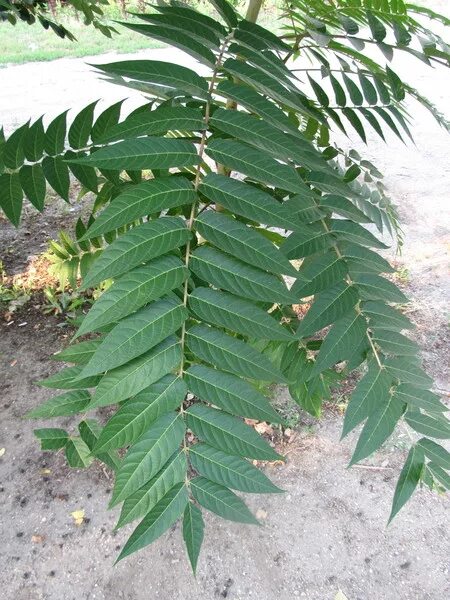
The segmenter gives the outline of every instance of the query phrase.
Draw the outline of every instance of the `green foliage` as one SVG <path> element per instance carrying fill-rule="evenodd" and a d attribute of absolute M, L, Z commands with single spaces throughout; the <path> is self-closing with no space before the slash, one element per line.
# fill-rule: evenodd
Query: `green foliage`
<path fill-rule="evenodd" d="M 255 518 L 235 492 L 275 493 L 280 491 L 250 462 L 283 460 L 274 448 L 244 418 L 283 423 L 260 382 L 286 382 L 296 404 L 317 417 L 341 374 L 365 365 L 366 372 L 351 396 L 344 423 L 344 435 L 363 423 L 351 465 L 378 450 L 400 424 L 426 437 L 414 444 L 399 478 L 392 511 L 394 517 L 421 481 L 438 488 L 448 487 L 448 453 L 431 439 L 450 438 L 444 407 L 429 389 L 433 383 L 421 367 L 417 346 L 402 332 L 412 327 L 397 305 L 408 300 L 386 275 L 393 269 L 375 250 L 386 248 L 377 235 L 398 231 L 395 209 L 384 193 L 377 168 L 353 151 L 347 155 L 329 141 L 333 125 L 344 130 L 343 118 L 364 137 L 367 125 L 382 135 L 408 136 L 403 97 L 416 94 L 393 73 L 364 57 L 358 32 L 368 26 L 372 42 L 390 56 L 387 30 L 396 34 L 395 48 L 409 49 L 409 35 L 423 32 L 399 2 L 337 2 L 338 12 L 321 0 L 293 2 L 284 39 L 240 18 L 226 0 L 213 3 L 224 20 L 224 25 L 187 7 L 158 5 L 157 14 L 142 15 L 144 35 L 165 36 L 191 55 L 212 64 L 206 77 L 189 68 L 156 61 L 123 61 L 98 67 L 111 81 L 138 88 L 153 100 L 120 122 L 120 106 L 111 107 L 95 120 L 93 105 L 80 112 L 67 133 L 65 112 L 44 131 L 40 122 L 17 129 L 3 144 L 6 184 L 0 196 L 5 213 L 18 224 L 23 190 L 15 173 L 25 164 L 39 170 L 60 195 L 68 197 L 69 172 L 96 196 L 91 217 L 77 224 L 74 239 L 64 234 L 52 250 L 69 268 L 72 283 L 81 275 L 83 290 L 102 284 L 105 289 L 82 321 L 76 337 L 89 333 L 91 338 L 66 349 L 55 358 L 75 363 L 40 384 L 67 391 L 32 411 L 33 418 L 90 412 L 101 406 L 119 406 L 103 428 L 83 419 L 79 438 L 39 429 L 37 434 L 44 448 L 65 447 L 70 466 L 87 466 L 95 457 L 115 462 L 114 450 L 127 449 L 117 468 L 112 505 L 123 503 L 118 526 L 141 519 L 121 553 L 119 560 L 154 541 L 181 517 L 188 557 L 195 571 L 203 537 L 202 508 L 239 523 L 257 523 Z M 296 64 L 305 64 L 316 100 L 296 76 Z M 448 60 L 436 46 L 418 54 L 431 62 Z M 309 59 L 317 61 L 330 89 L 325 90 L 311 71 Z M 291 304 L 305 304 L 305 314 L 299 319 Z M 338 72 L 331 67 L 331 58 L 339 63 Z"/>
<path fill-rule="evenodd" d="M 56 11 L 56 2 L 48 2 L 44 0 L 0 0 L 0 21 L 7 21 L 14 25 L 20 20 L 30 25 L 38 23 L 45 29 L 50 29 L 59 37 L 75 41 L 75 37 L 62 23 L 58 22 Z M 109 4 L 107 0 L 66 0 L 64 4 L 69 5 L 74 9 L 77 15 L 82 16 L 86 25 L 91 24 L 105 36 L 110 37 L 115 30 L 114 28 L 104 23 L 102 6 Z"/>

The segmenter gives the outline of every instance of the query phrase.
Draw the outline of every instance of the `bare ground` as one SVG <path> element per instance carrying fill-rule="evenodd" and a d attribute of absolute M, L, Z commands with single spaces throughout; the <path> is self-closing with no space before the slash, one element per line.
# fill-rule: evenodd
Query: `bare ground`
<path fill-rule="evenodd" d="M 154 545 L 113 567 L 113 562 L 132 527 L 112 533 L 116 513 L 105 510 L 112 484 L 109 474 L 97 466 L 85 471 L 68 470 L 61 455 L 41 453 L 31 431 L 37 425 L 22 419 L 22 414 L 51 395 L 32 383 L 58 369 L 48 356 L 67 343 L 68 331 L 58 326 L 60 320 L 46 316 L 31 302 L 12 324 L 0 323 L 0 370 L 1 412 L 0 447 L 6 450 L 0 461 L 0 504 L 2 511 L 0 530 L 2 565 L 0 576 L 2 596 L 9 600 L 143 600 L 148 598 L 210 600 L 214 598 L 280 600 L 302 597 L 311 600 L 333 600 L 340 588 L 350 600 L 441 600 L 450 594 L 448 571 L 448 501 L 422 489 L 387 529 L 385 523 L 407 440 L 402 432 L 363 468 L 346 469 L 355 438 L 339 443 L 341 418 L 330 413 L 312 429 L 303 417 L 294 441 L 287 448 L 287 466 L 266 468 L 268 473 L 286 492 L 285 496 L 252 496 L 249 503 L 264 523 L 262 527 L 244 527 L 222 521 L 208 513 L 206 536 L 196 580 L 192 578 L 182 547 L 180 529 L 178 525 Z M 446 309 L 450 286 L 448 275 L 449 231 L 447 203 L 450 175 L 448 138 L 422 110 L 413 110 L 418 119 L 415 135 L 417 147 L 405 147 L 391 138 L 387 146 L 374 139 L 366 152 L 386 175 L 386 184 L 399 206 L 407 239 L 400 262 L 408 269 L 407 288 L 412 299 L 410 316 L 418 325 L 417 337 L 422 344 L 425 364 L 445 398 L 448 394 L 448 316 Z M 79 107 L 100 96 L 107 105 L 128 92 L 97 81 L 79 59 L 3 69 L 0 96 L 1 121 L 9 128 L 29 117 L 49 112 L 51 117 L 73 103 Z M 61 226 L 69 226 L 79 210 L 56 203 L 40 217 L 30 210 L 19 233 L 1 222 L 1 255 L 9 272 L 19 272 Z M 441 73 L 414 69 L 414 79 L 442 107 L 448 99 L 449 82 Z M 81 527 L 75 524 L 71 512 L 83 508 L 86 517 Z M 74 419 L 61 419 L 61 426 L 74 426 Z M 48 95 L 48 82 L 54 82 L 53 94 Z M 167 60 L 165 51 L 152 51 Z M 281 389 L 276 402 L 284 401 Z"/>

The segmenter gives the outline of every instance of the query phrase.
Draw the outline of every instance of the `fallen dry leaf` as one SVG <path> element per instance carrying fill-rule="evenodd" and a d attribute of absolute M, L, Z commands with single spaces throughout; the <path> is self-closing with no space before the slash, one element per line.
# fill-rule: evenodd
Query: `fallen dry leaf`
<path fill-rule="evenodd" d="M 266 511 L 262 509 L 258 509 L 256 512 L 256 518 L 259 520 L 263 520 L 267 518 L 267 513 Z"/>
<path fill-rule="evenodd" d="M 45 536 L 38 534 L 34 535 L 32 535 L 31 540 L 34 543 L 41 543 L 45 540 Z"/>
<path fill-rule="evenodd" d="M 41 471 L 41 475 L 47 475 L 51 474 L 51 470 L 49 469 L 42 469 Z"/>
<path fill-rule="evenodd" d="M 85 512 L 83 509 L 78 509 L 80 510 L 73 511 L 71 514 L 72 518 L 73 516 L 74 521 L 77 526 L 81 526 L 84 520 Z"/>
<path fill-rule="evenodd" d="M 0 449 L 0 458 L 3 457 L 6 451 L 7 450 L 3 447 L 1 448 Z"/>

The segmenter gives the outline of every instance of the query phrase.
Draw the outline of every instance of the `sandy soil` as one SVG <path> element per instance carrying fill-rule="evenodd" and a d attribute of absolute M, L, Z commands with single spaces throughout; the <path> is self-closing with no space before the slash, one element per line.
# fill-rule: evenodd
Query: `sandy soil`
<path fill-rule="evenodd" d="M 263 520 L 263 528 L 240 527 L 207 514 L 207 530 L 196 581 L 190 574 L 178 525 L 154 545 L 113 568 L 112 563 L 131 528 L 112 534 L 116 514 L 105 510 L 112 484 L 108 473 L 97 467 L 78 472 L 67 469 L 61 456 L 41 453 L 31 431 L 35 425 L 20 417 L 51 394 L 32 383 L 58 369 L 48 356 L 67 343 L 67 333 L 54 317 L 47 317 L 30 307 L 12 325 L 0 324 L 0 366 L 1 414 L 0 447 L 6 448 L 0 463 L 1 546 L 2 564 L 0 579 L 3 596 L 9 600 L 142 600 L 155 597 L 165 600 L 229 598 L 235 600 L 251 598 L 289 600 L 298 596 L 310 600 L 333 600 L 340 588 L 350 600 L 441 600 L 450 594 L 448 571 L 448 500 L 420 490 L 391 526 L 385 527 L 399 465 L 404 457 L 405 440 L 401 433 L 364 467 L 345 470 L 355 439 L 339 443 L 341 419 L 330 414 L 312 430 L 302 426 L 289 449 L 287 466 L 270 469 L 269 475 L 288 493 L 283 497 L 251 497 L 250 504 Z M 426 367 L 435 378 L 437 388 L 448 395 L 448 318 L 445 307 L 450 287 L 448 276 L 449 224 L 446 203 L 449 187 L 448 138 L 423 111 L 412 108 L 418 121 L 415 131 L 417 148 L 404 146 L 391 138 L 386 146 L 375 138 L 366 152 L 386 174 L 386 184 L 399 205 L 407 241 L 399 261 L 409 270 L 407 286 L 411 298 L 411 316 L 417 324 Z M 0 113 L 7 130 L 30 117 L 46 113 L 53 116 L 69 105 L 81 106 L 100 96 L 106 105 L 126 95 L 127 91 L 98 81 L 80 59 L 12 67 L 1 71 Z M 69 226 L 80 208 L 64 209 L 58 204 L 41 216 L 29 213 L 19 234 L 2 222 L 0 251 L 10 272 L 18 272 L 63 223 Z M 448 103 L 449 75 L 416 68 L 414 72 L 415 82 L 443 107 Z M 81 526 L 75 525 L 71 512 L 83 508 L 86 519 Z M 145 53 L 170 59 L 166 50 Z M 73 426 L 74 419 L 61 419 L 61 426 Z"/>

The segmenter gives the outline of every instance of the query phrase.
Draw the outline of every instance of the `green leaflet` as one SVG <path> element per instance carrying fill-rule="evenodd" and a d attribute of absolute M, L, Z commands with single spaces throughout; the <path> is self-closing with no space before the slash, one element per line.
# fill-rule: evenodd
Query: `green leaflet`
<path fill-rule="evenodd" d="M 91 401 L 90 409 L 117 403 L 133 396 L 160 379 L 179 364 L 181 357 L 181 351 L 178 339 L 173 336 L 165 340 L 148 352 L 126 364 L 110 371 L 102 378 Z"/>
<path fill-rule="evenodd" d="M 444 448 L 438 444 L 426 438 L 421 438 L 418 443 L 424 452 L 426 457 L 428 458 L 436 464 L 447 470 L 450 470 L 450 453 Z"/>
<path fill-rule="evenodd" d="M 416 488 L 418 483 L 420 480 L 424 465 L 423 456 L 423 451 L 419 445 L 413 445 L 410 450 L 407 458 L 400 474 L 395 490 L 389 522 L 391 521 L 409 499 Z"/>
<path fill-rule="evenodd" d="M 22 165 L 25 159 L 24 146 L 24 140 L 28 133 L 29 129 L 29 121 L 17 129 L 11 134 L 3 145 L 2 156 L 2 160 L 5 166 L 11 169 L 17 169 Z"/>
<path fill-rule="evenodd" d="M 88 332 L 97 330 L 104 326 L 118 321 L 148 303 L 159 298 L 180 285 L 186 279 L 187 270 L 179 259 L 174 256 L 163 256 L 131 271 L 119 279 L 99 297 L 84 319 L 76 335 L 78 337 Z"/>
<path fill-rule="evenodd" d="M 104 427 L 93 449 L 95 454 L 114 448 L 122 448 L 132 443 L 142 435 L 157 418 L 164 414 L 174 410 L 180 406 L 187 392 L 187 387 L 183 380 L 172 375 L 167 375 L 142 391 L 123 405 L 109 420 Z"/>
<path fill-rule="evenodd" d="M 279 103 L 293 109 L 297 112 L 310 114 L 304 102 L 300 91 L 296 94 L 282 85 L 276 76 L 269 75 L 258 69 L 242 61 L 232 58 L 228 58 L 223 65 L 224 70 L 229 74 L 265 95 Z M 322 116 L 319 112 L 319 119 L 322 120 Z"/>
<path fill-rule="evenodd" d="M 27 418 L 49 418 L 63 416 L 69 416 L 84 411 L 89 404 L 90 400 L 90 394 L 85 390 L 75 390 L 57 396 L 52 398 L 26 414 Z"/>
<path fill-rule="evenodd" d="M 5 173 L 0 176 L 0 207 L 4 212 L 8 219 L 17 227 L 19 226 L 22 209 L 23 197 L 23 193 L 18 173 Z"/>
<path fill-rule="evenodd" d="M 161 416 L 151 426 L 128 451 L 121 463 L 117 473 L 110 507 L 114 506 L 135 492 L 155 476 L 175 451 L 183 438 L 185 429 L 183 419 L 176 413 L 172 412 Z"/>
<path fill-rule="evenodd" d="M 191 490 L 194 497 L 200 505 L 225 519 L 237 522 L 252 524 L 260 524 L 252 514 L 242 500 L 227 488 L 209 480 L 203 477 L 197 477 L 191 480 L 190 485 Z"/>
<path fill-rule="evenodd" d="M 63 152 L 65 144 L 67 123 L 67 110 L 56 117 L 49 125 L 45 133 L 44 148 L 46 153 L 51 156 L 54 156 Z"/>
<path fill-rule="evenodd" d="M 395 331 L 394 331 L 380 327 L 373 328 L 372 339 L 374 340 L 384 353 L 400 356 L 416 356 L 419 350 L 419 348 L 417 344 L 405 336 Z"/>
<path fill-rule="evenodd" d="M 337 282 L 343 280 L 347 273 L 347 267 L 345 261 L 340 258 L 333 250 L 324 254 L 310 257 L 304 260 L 298 272 L 298 278 L 290 290 L 297 296 L 297 299 L 306 297 L 315 294 L 333 286 Z"/>
<path fill-rule="evenodd" d="M 182 177 L 162 177 L 131 186 L 114 199 L 95 220 L 81 240 L 97 237 L 131 223 L 142 217 L 165 210 L 194 202 L 195 194 L 192 184 L 186 179 Z"/>
<path fill-rule="evenodd" d="M 395 392 L 396 397 L 403 402 L 405 402 L 413 409 L 422 409 L 432 413 L 440 413 L 445 412 L 449 409 L 445 405 L 441 403 L 438 396 L 427 390 L 416 387 L 408 383 L 402 383 L 396 387 Z"/>
<path fill-rule="evenodd" d="M 302 338 L 313 334 L 346 314 L 355 306 L 358 301 L 358 293 L 355 287 L 342 282 L 318 294 L 315 299 L 311 307 L 301 321 L 297 330 L 296 337 Z"/>
<path fill-rule="evenodd" d="M 119 276 L 140 264 L 164 254 L 186 242 L 191 235 L 182 219 L 175 217 L 163 217 L 157 220 L 148 222 L 133 229 L 118 238 L 104 250 L 100 257 L 96 260 L 84 279 L 82 289 L 86 289 L 95 285 L 106 279 Z"/>
<path fill-rule="evenodd" d="M 166 6 L 164 7 L 154 7 L 158 10 L 162 10 L 164 14 L 148 14 L 148 13 L 136 15 L 142 20 L 151 24 L 160 25 L 176 30 L 176 32 L 187 32 L 205 45 L 213 49 L 217 50 L 220 45 L 220 40 L 226 31 L 215 28 L 215 22 L 211 19 L 214 25 L 207 24 L 201 20 L 204 16 L 196 11 L 188 9 L 184 6 L 172 7 Z"/>
<path fill-rule="evenodd" d="M 450 428 L 449 421 L 441 413 L 437 413 L 433 416 L 423 414 L 416 410 L 409 410 L 405 413 L 405 419 L 409 426 L 416 431 L 424 435 L 439 439 L 450 439 Z"/>
<path fill-rule="evenodd" d="M 355 349 L 361 342 L 366 335 L 367 327 L 366 320 L 360 314 L 355 311 L 350 313 L 337 321 L 333 326 L 325 338 L 322 344 L 311 373 L 312 377 L 341 361 L 351 357 Z"/>
<path fill-rule="evenodd" d="M 228 454 L 216 448 L 201 443 L 197 443 L 190 447 L 189 452 L 190 461 L 195 470 L 201 475 L 215 483 L 241 491 L 251 493 L 280 493 L 283 491 L 276 486 L 258 469 L 249 462 L 239 457 Z"/>
<path fill-rule="evenodd" d="M 350 219 L 359 223 L 370 223 L 371 221 L 368 217 L 349 200 L 346 197 L 329 194 L 321 197 L 319 205 L 347 219 Z"/>
<path fill-rule="evenodd" d="M 281 251 L 290 259 L 297 259 L 310 256 L 319 252 L 327 249 L 335 243 L 335 239 L 332 234 L 325 230 L 321 225 L 313 223 L 309 225 L 305 224 L 298 228 L 293 233 L 289 235 L 281 246 Z"/>
<path fill-rule="evenodd" d="M 358 440 L 355 450 L 349 465 L 350 466 L 362 460 L 380 448 L 383 443 L 390 437 L 403 413 L 405 405 L 393 396 L 388 395 L 386 398 L 379 398 L 378 407 L 369 415 Z"/>
<path fill-rule="evenodd" d="M 427 467 L 432 474 L 435 481 L 437 480 L 440 486 L 444 488 L 446 491 L 450 490 L 450 475 L 439 466 L 431 462 L 427 464 Z"/>
<path fill-rule="evenodd" d="M 57 428 L 42 428 L 33 430 L 34 435 L 39 439 L 41 446 L 41 450 L 56 450 L 65 447 L 66 444 L 69 438 L 67 431 L 63 429 Z"/>
<path fill-rule="evenodd" d="M 249 144 L 278 159 L 296 162 L 299 166 L 328 171 L 329 167 L 312 145 L 304 139 L 303 144 L 298 137 L 294 137 L 282 132 L 276 127 L 263 120 L 253 117 L 243 112 L 231 110 L 219 109 L 213 115 L 211 122 L 213 126 L 237 139 Z"/>
<path fill-rule="evenodd" d="M 149 136 L 145 138 L 129 139 L 104 147 L 83 158 L 71 159 L 66 162 L 71 163 L 91 166 L 101 169 L 135 170 L 152 169 L 166 169 L 174 167 L 192 166 L 198 164 L 199 160 L 195 147 L 191 142 L 176 139 L 152 137 Z"/>
<path fill-rule="evenodd" d="M 93 387 L 99 382 L 100 378 L 99 376 L 90 376 L 81 378 L 80 376 L 83 366 L 76 366 L 68 367 L 63 369 L 51 376 L 43 380 L 38 381 L 37 384 L 43 387 L 61 389 L 75 390 Z"/>
<path fill-rule="evenodd" d="M 188 555 L 194 575 L 195 575 L 199 553 L 203 541 L 204 531 L 204 524 L 201 511 L 198 507 L 191 502 L 188 502 L 183 517 L 183 537 Z"/>
<path fill-rule="evenodd" d="M 332 219 L 332 224 L 331 231 L 336 235 L 339 240 L 343 240 L 348 242 L 376 248 L 384 249 L 388 247 L 366 229 L 357 223 L 353 221 L 342 219 Z"/>
<path fill-rule="evenodd" d="M 164 496 L 144 518 L 134 531 L 122 550 L 116 562 L 124 558 L 134 552 L 150 544 L 164 533 L 182 514 L 188 502 L 188 495 L 184 483 L 178 483 Z"/>
<path fill-rule="evenodd" d="M 374 361 L 369 366 L 368 372 L 364 376 L 358 383 L 352 394 L 348 405 L 345 414 L 342 435 L 342 439 L 351 431 L 371 414 L 382 399 L 388 397 L 393 378 L 385 369 L 380 369 Z"/>
<path fill-rule="evenodd" d="M 225 80 L 219 83 L 217 87 L 217 94 L 221 95 L 243 106 L 252 113 L 260 116 L 267 122 L 276 127 L 281 131 L 286 131 L 297 137 L 303 138 L 294 123 L 288 118 L 286 114 L 273 103 L 268 100 L 262 95 L 249 87 Z"/>
<path fill-rule="evenodd" d="M 222 327 L 253 338 L 258 337 L 263 339 L 285 341 L 292 341 L 293 337 L 291 333 L 281 325 L 271 316 L 252 302 L 239 298 L 228 293 L 214 290 L 209 288 L 199 287 L 189 296 L 189 305 L 193 312 L 202 320 L 214 325 Z"/>
<path fill-rule="evenodd" d="M 274 423 L 282 423 L 282 418 L 272 407 L 266 397 L 259 392 L 250 384 L 237 376 L 201 365 L 193 365 L 186 371 L 184 379 L 190 392 L 199 399 L 219 407 L 232 414 L 252 419 Z"/>
<path fill-rule="evenodd" d="M 74 345 L 69 346 L 61 351 L 49 357 L 53 360 L 83 365 L 87 363 L 93 355 L 103 340 L 103 338 L 99 338 L 97 339 L 84 341 Z"/>
<path fill-rule="evenodd" d="M 199 131 L 204 129 L 203 117 L 200 109 L 193 109 L 185 107 L 163 107 L 156 110 L 134 114 L 127 118 L 122 122 L 116 124 L 112 127 L 106 129 L 99 141 L 103 143 L 143 136 L 164 134 L 169 131 Z"/>
<path fill-rule="evenodd" d="M 347 243 L 340 243 L 339 248 L 349 267 L 350 273 L 353 278 L 358 273 L 362 274 L 373 273 L 390 273 L 395 271 L 386 260 L 370 249 L 355 244 Z"/>
<path fill-rule="evenodd" d="M 145 60 L 129 60 L 101 65 L 95 65 L 97 69 L 109 74 L 116 75 L 136 80 L 142 82 L 146 82 L 160 86 L 166 86 L 175 90 L 179 90 L 203 99 L 207 97 L 207 83 L 205 78 L 199 76 L 192 70 L 182 66 L 166 62 Z"/>
<path fill-rule="evenodd" d="M 205 177 L 199 187 L 199 191 L 213 203 L 222 205 L 233 213 L 241 215 L 251 220 L 271 226 L 283 228 L 289 230 L 293 230 L 300 225 L 299 221 L 292 218 L 292 214 L 285 205 L 274 199 L 271 195 L 241 181 L 212 173 Z"/>
<path fill-rule="evenodd" d="M 122 107 L 124 100 L 120 100 L 107 108 L 98 116 L 92 128 L 91 134 L 91 138 L 94 143 L 99 143 L 102 139 L 104 134 L 116 126 L 119 121 Z"/>
<path fill-rule="evenodd" d="M 397 286 L 390 281 L 384 278 L 374 274 L 358 274 L 353 274 L 353 280 L 358 289 L 362 299 L 367 300 L 379 300 L 396 303 L 406 303 L 408 300 L 406 296 L 401 292 Z"/>
<path fill-rule="evenodd" d="M 89 448 L 85 442 L 79 437 L 70 437 L 65 446 L 65 453 L 69 466 L 73 468 L 86 468 L 93 462 L 93 458 L 90 454 Z"/>
<path fill-rule="evenodd" d="M 226 166 L 233 171 L 237 171 L 257 181 L 271 185 L 296 193 L 309 193 L 309 189 L 297 173 L 293 168 L 278 162 L 270 156 L 243 143 L 230 140 L 220 139 L 216 139 L 209 143 L 206 149 L 206 154 L 212 158 L 217 162 Z"/>
<path fill-rule="evenodd" d="M 410 320 L 400 312 L 394 308 L 384 303 L 377 301 L 366 301 L 361 306 L 362 311 L 370 320 L 370 325 L 373 326 L 383 327 L 385 329 L 391 329 L 395 331 L 406 329 L 412 329 L 414 326 Z"/>
<path fill-rule="evenodd" d="M 211 0 L 211 2 L 214 6 L 222 18 L 229 27 L 233 28 L 237 26 L 239 21 L 238 16 L 232 5 L 225 0 Z"/>
<path fill-rule="evenodd" d="M 411 357 L 406 358 L 404 357 L 400 357 L 396 358 L 392 358 L 385 361 L 385 366 L 392 376 L 399 380 L 400 382 L 409 383 L 420 388 L 429 388 L 433 383 L 431 378 L 427 375 L 416 361 L 411 359 Z"/>
<path fill-rule="evenodd" d="M 86 376 L 108 371 L 122 365 L 146 352 L 175 332 L 180 328 L 188 316 L 188 312 L 179 299 L 175 297 L 165 297 L 141 309 L 120 321 L 106 336 L 93 356 L 83 369 L 81 376 Z"/>
<path fill-rule="evenodd" d="M 121 22 L 121 25 L 126 27 L 131 30 L 175 47 L 180 49 L 195 58 L 195 59 L 209 67 L 214 67 L 215 61 L 215 56 L 213 52 L 188 33 L 170 27 L 166 27 L 155 25 L 148 25 L 137 23 L 131 23 Z"/>
<path fill-rule="evenodd" d="M 245 298 L 267 302 L 285 304 L 293 304 L 296 300 L 295 295 L 288 290 L 282 279 L 272 274 L 249 265 L 227 254 L 208 246 L 201 246 L 191 255 L 190 268 L 201 280 Z"/>
<path fill-rule="evenodd" d="M 258 380 L 282 382 L 286 381 L 283 375 L 271 362 L 265 355 L 260 353 L 250 345 L 217 329 L 203 325 L 197 325 L 188 329 L 186 336 L 186 343 L 192 353 L 212 365 L 220 365 L 222 369 L 247 378 Z"/>
<path fill-rule="evenodd" d="M 19 174 L 20 184 L 26 196 L 38 211 L 43 211 L 46 194 L 46 182 L 43 170 L 39 164 L 34 165 L 25 165 L 21 167 Z"/>
<path fill-rule="evenodd" d="M 251 265 L 272 273 L 296 276 L 297 272 L 287 259 L 274 244 L 257 232 L 240 222 L 212 210 L 208 210 L 201 214 L 196 221 L 197 229 L 201 236 L 222 250 Z"/>
<path fill-rule="evenodd" d="M 61 198 L 68 202 L 69 200 L 70 176 L 68 167 L 61 157 L 57 156 L 53 157 L 45 156 L 42 162 L 42 167 L 45 177 L 49 184 Z"/>
<path fill-rule="evenodd" d="M 135 492 L 125 499 L 116 528 L 117 529 L 130 522 L 136 519 L 144 516 L 171 490 L 173 486 L 185 480 L 187 468 L 186 454 L 182 450 L 175 452 L 160 471 L 154 477 Z"/>
<path fill-rule="evenodd" d="M 91 452 L 102 430 L 102 426 L 94 419 L 85 419 L 79 423 L 78 427 L 81 438 L 87 445 Z M 116 452 L 106 452 L 97 455 L 97 458 L 115 471 L 120 463 L 121 462 Z"/>
<path fill-rule="evenodd" d="M 236 417 L 227 414 L 221 411 L 199 404 L 195 404 L 186 411 L 187 425 L 199 438 L 212 446 L 234 455 L 263 460 L 277 460 L 281 458 L 255 430 Z"/>
<path fill-rule="evenodd" d="M 86 146 L 90 137 L 94 116 L 94 111 L 98 101 L 95 101 L 84 108 L 76 115 L 68 131 L 68 137 L 69 145 L 74 149 L 82 148 Z"/>

